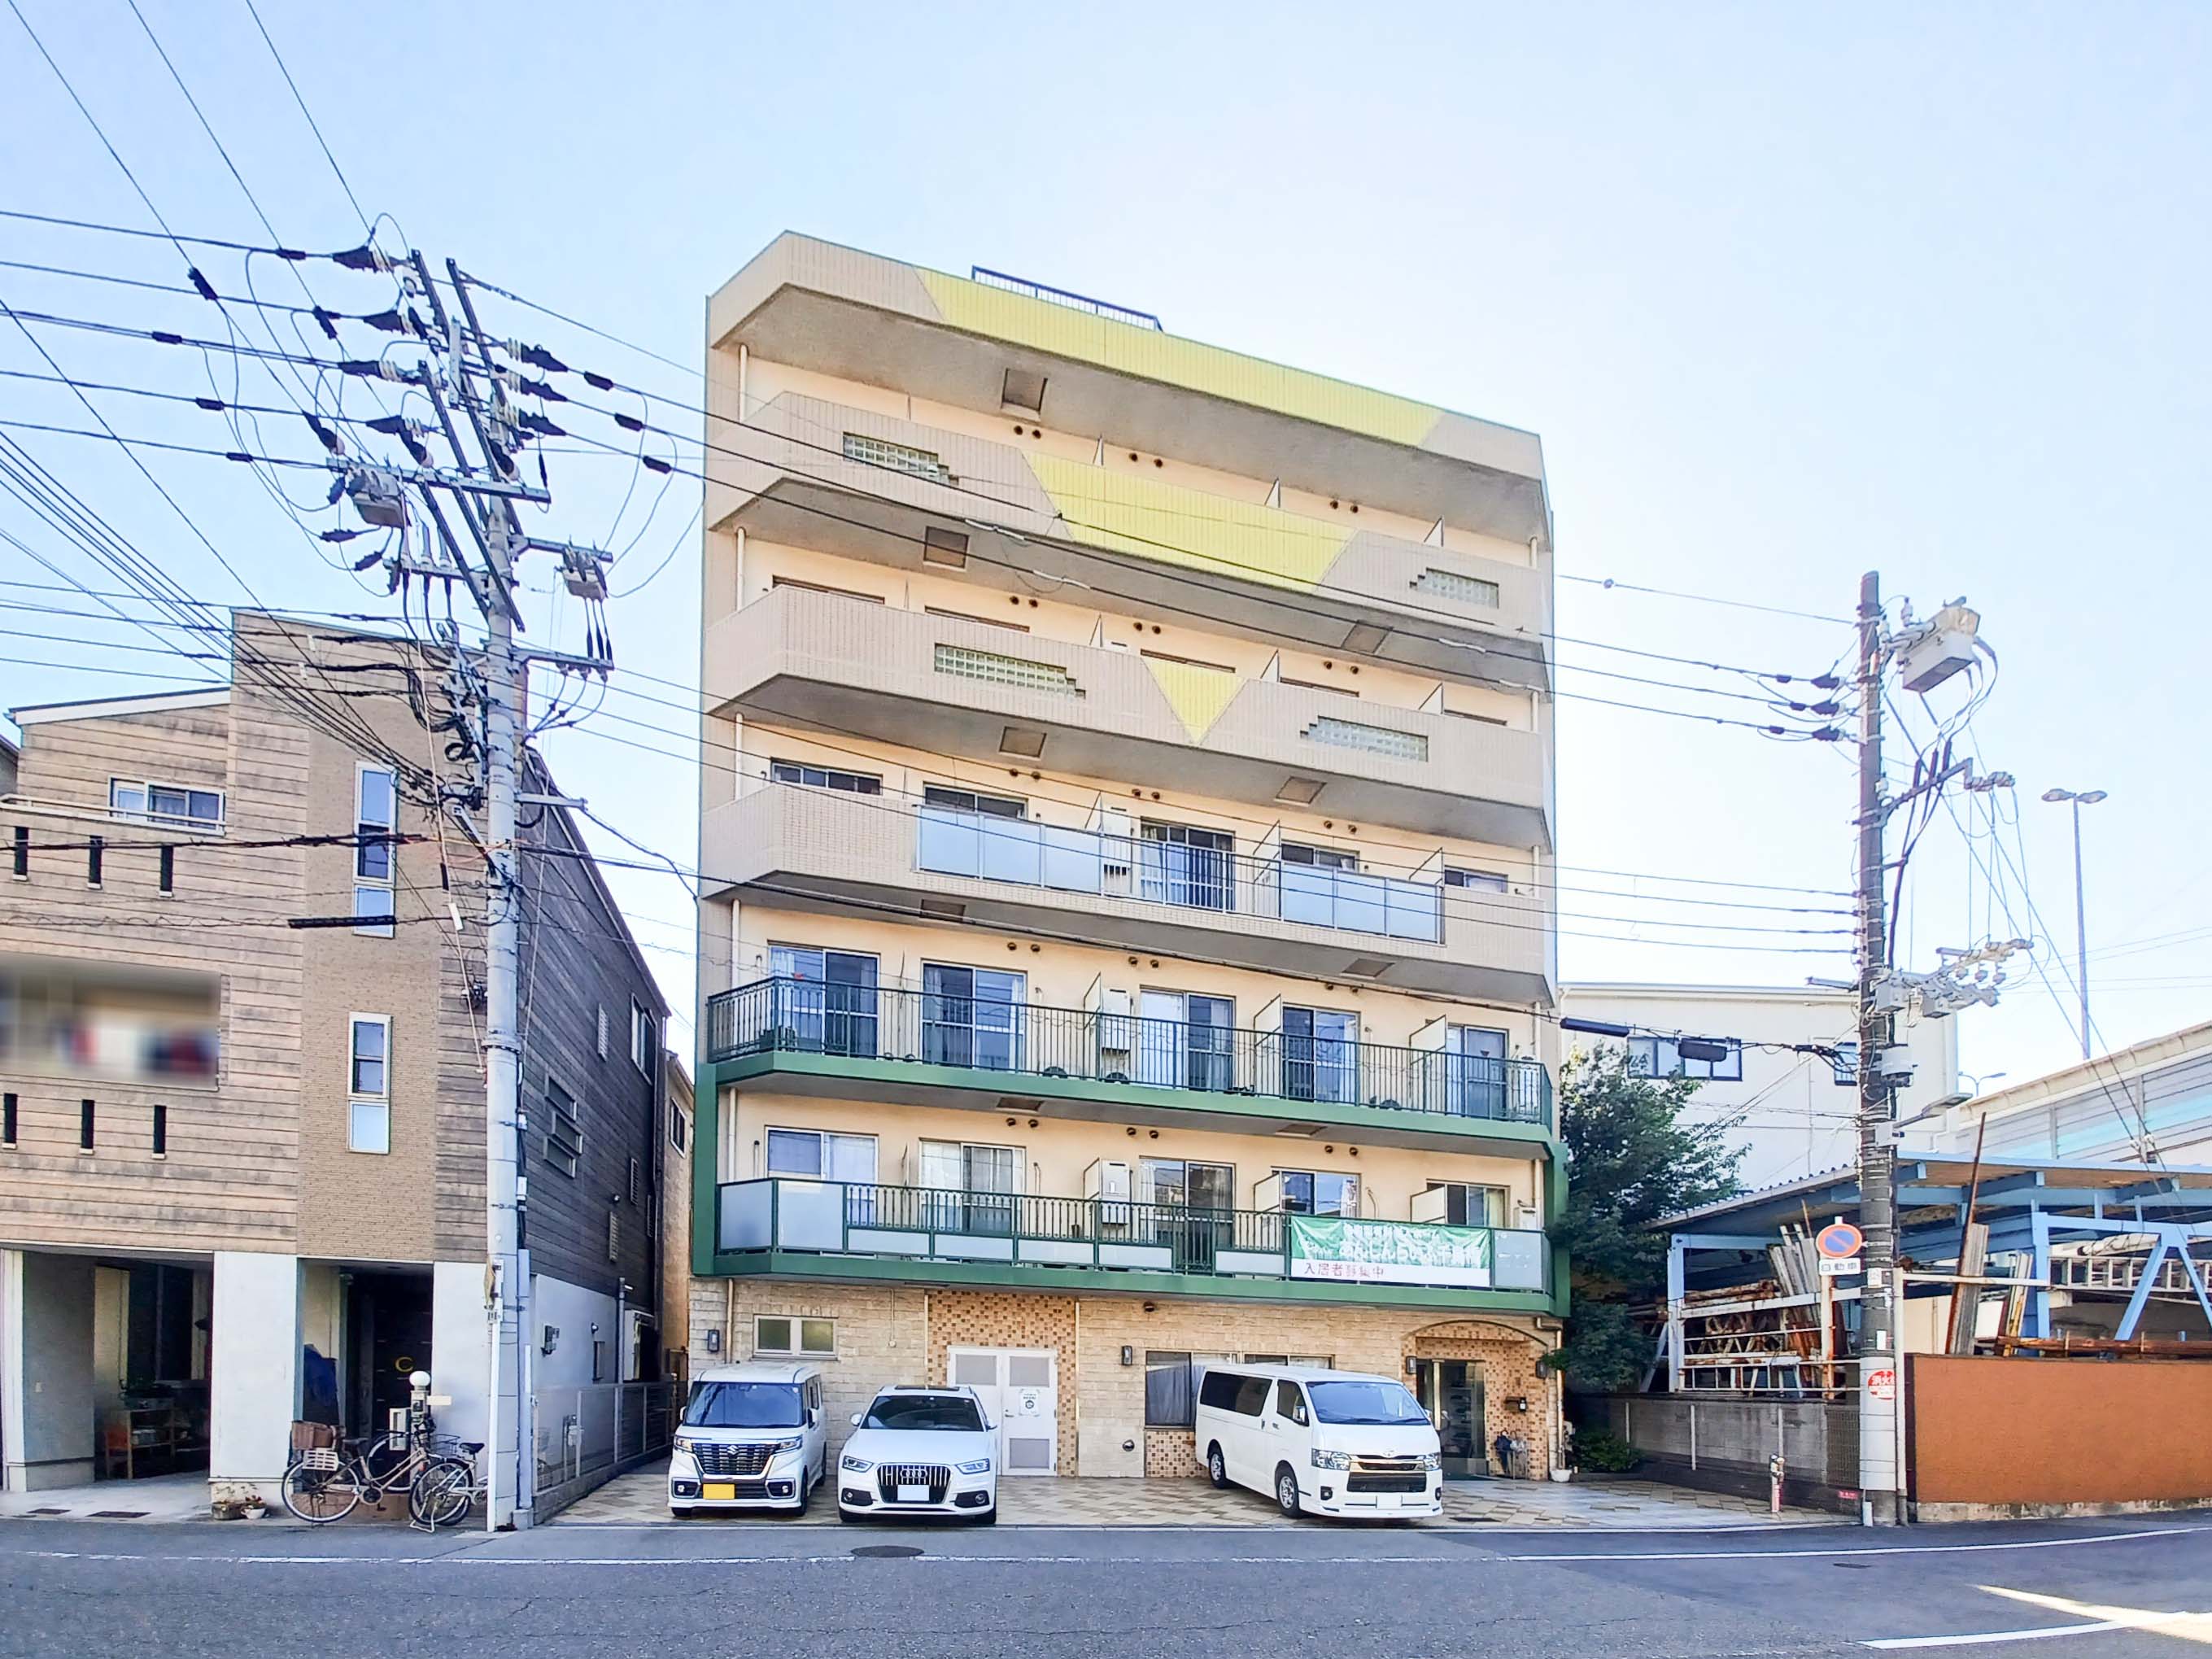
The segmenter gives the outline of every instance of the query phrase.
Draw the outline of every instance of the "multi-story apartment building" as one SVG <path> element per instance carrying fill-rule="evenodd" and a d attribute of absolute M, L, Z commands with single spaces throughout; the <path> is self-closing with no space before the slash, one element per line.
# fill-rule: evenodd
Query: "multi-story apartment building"
<path fill-rule="evenodd" d="M 484 1068 L 481 1058 L 483 867 L 466 827 L 423 805 L 454 779 L 439 665 L 408 642 L 240 612 L 227 687 L 20 708 L 20 772 L 0 804 L 0 1453 L 10 1491 L 193 1470 L 276 1489 L 295 1417 L 380 1431 L 418 1368 L 432 1372 L 441 1427 L 484 1439 L 489 1393 Z M 617 1378 L 660 1373 L 649 1325 L 659 1311 L 664 1004 L 565 807 L 547 805 L 525 830 L 524 1076 L 538 1455 L 550 1489 L 611 1434 Z M 514 1494 L 515 1377 L 506 1376 L 498 1413 L 503 1504 Z M 531 786 L 541 801 L 558 794 L 533 756 Z"/>
<path fill-rule="evenodd" d="M 1210 1358 L 1291 1357 L 1403 1376 L 1435 1412 L 1455 1470 L 1480 1473 L 1498 1439 L 1522 1442 L 1540 1476 L 1553 1442 L 1554 1386 L 1541 1367 L 1565 1305 L 1565 1267 L 1547 1237 L 1565 1179 L 1548 1080 L 1555 1046 L 1549 519 L 1539 443 L 1533 435 L 1171 336 L 1145 315 L 996 277 L 960 278 L 786 234 L 710 300 L 706 360 L 712 407 L 703 578 L 701 1006 L 690 1361 L 798 1355 L 829 1366 L 833 1425 L 883 1382 L 974 1382 L 995 1403 L 1009 1474 L 1192 1473 L 1191 1382 Z"/>

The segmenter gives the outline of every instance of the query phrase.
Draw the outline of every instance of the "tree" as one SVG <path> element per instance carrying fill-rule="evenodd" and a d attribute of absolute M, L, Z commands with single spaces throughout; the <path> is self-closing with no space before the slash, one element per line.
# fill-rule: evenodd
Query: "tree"
<path fill-rule="evenodd" d="M 1698 1087 L 1694 1079 L 1650 1078 L 1630 1070 L 1626 1048 L 1609 1044 L 1571 1056 L 1561 1069 L 1559 1090 L 1562 1136 L 1569 1152 L 1569 1198 L 1555 1236 L 1571 1252 L 1572 1304 L 1561 1356 L 1570 1382 L 1582 1390 L 1605 1391 L 1636 1386 L 1650 1358 L 1651 1340 L 1635 1327 L 1630 1310 L 1664 1296 L 1667 1238 L 1649 1225 L 1665 1216 L 1729 1197 L 1740 1188 L 1735 1168 L 1741 1153 L 1727 1150 L 1714 1130 L 1682 1125 L 1678 1119 Z"/>

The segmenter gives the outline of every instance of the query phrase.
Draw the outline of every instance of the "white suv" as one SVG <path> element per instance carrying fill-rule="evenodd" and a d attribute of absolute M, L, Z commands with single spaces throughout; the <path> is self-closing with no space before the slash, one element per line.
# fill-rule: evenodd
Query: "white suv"
<path fill-rule="evenodd" d="M 938 1389 L 896 1387 L 880 1392 L 866 1412 L 851 1419 L 856 1431 L 845 1442 L 839 1462 L 838 1504 L 841 1522 L 927 1516 L 965 1518 L 982 1526 L 996 1522 L 997 1434 L 975 1390 L 964 1386 Z"/>
<path fill-rule="evenodd" d="M 821 1370 L 813 1365 L 756 1363 L 705 1370 L 693 1382 L 676 1435 L 668 1475 L 668 1504 L 673 1516 L 681 1520 L 700 1511 L 762 1507 L 804 1513 L 816 1487 L 826 1482 L 829 1474 Z"/>

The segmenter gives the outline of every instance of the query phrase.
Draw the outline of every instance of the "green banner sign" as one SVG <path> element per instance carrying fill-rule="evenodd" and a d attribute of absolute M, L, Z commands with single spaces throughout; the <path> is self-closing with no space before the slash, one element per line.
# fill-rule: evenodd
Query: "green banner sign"
<path fill-rule="evenodd" d="M 1492 1279 L 1493 1241 L 1490 1230 L 1431 1224 L 1295 1215 L 1288 1218 L 1291 1277 L 1346 1281 L 1489 1287 Z"/>

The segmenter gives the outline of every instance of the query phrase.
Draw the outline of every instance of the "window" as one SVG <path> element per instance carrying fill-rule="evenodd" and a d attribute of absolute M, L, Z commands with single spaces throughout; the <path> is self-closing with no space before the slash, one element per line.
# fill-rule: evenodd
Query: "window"
<path fill-rule="evenodd" d="M 30 831 L 27 826 L 17 825 L 13 828 L 11 874 L 16 879 L 27 879 L 29 867 Z"/>
<path fill-rule="evenodd" d="M 881 793 L 880 776 L 780 761 L 771 763 L 770 776 L 776 782 L 872 795 Z"/>
<path fill-rule="evenodd" d="M 396 871 L 396 848 L 392 839 L 397 828 L 396 781 L 392 771 L 363 766 L 356 770 L 356 795 L 354 915 L 368 924 L 353 930 L 359 935 L 390 938 L 393 932 L 393 884 Z"/>
<path fill-rule="evenodd" d="M 785 576 L 778 575 L 771 578 L 771 588 L 791 588 L 846 598 L 878 605 L 884 605 L 884 600 L 880 596 Z"/>
<path fill-rule="evenodd" d="M 634 1204 L 641 1202 L 641 1162 L 634 1154 L 627 1159 L 626 1190 L 629 1201 Z"/>
<path fill-rule="evenodd" d="M 1425 570 L 1412 584 L 1416 590 L 1465 605 L 1489 609 L 1498 608 L 1502 594 L 1498 582 L 1431 567 Z"/>
<path fill-rule="evenodd" d="M 878 1144 L 874 1136 L 802 1130 L 769 1128 L 766 1135 L 767 1173 L 770 1176 L 872 1184 L 877 1180 Z"/>
<path fill-rule="evenodd" d="M 1425 734 L 1407 732 L 1327 716 L 1314 720 L 1301 734 L 1308 740 L 1326 745 L 1401 759 L 1425 763 L 1429 757 L 1429 739 Z"/>
<path fill-rule="evenodd" d="M 1031 632 L 1028 624 L 994 617 L 968 613 L 926 605 L 924 609 L 926 614 L 941 618 L 958 620 L 988 627 L 997 628 L 1021 633 Z"/>
<path fill-rule="evenodd" d="M 1283 863 L 1356 872 L 1359 866 L 1357 854 L 1348 851 L 1285 842 L 1280 847 L 1280 856 Z"/>
<path fill-rule="evenodd" d="M 1835 1043 L 1832 1065 L 1832 1080 L 1838 1086 L 1856 1087 L 1857 1084 L 1858 1043 L 1855 1039 Z"/>
<path fill-rule="evenodd" d="M 933 663 L 937 672 L 994 684 L 1078 697 L 1085 695 L 1070 671 L 1061 665 L 1013 657 L 965 647 L 940 642 L 933 647 Z"/>
<path fill-rule="evenodd" d="M 1499 1228 L 1505 1227 L 1510 1190 L 1501 1187 L 1430 1181 L 1425 1190 L 1443 1194 L 1443 1212 L 1439 1219 L 1446 1224 L 1467 1226 Z"/>
<path fill-rule="evenodd" d="M 1134 1072 L 1137 1081 L 1160 1086 L 1217 1092 L 1232 1089 L 1237 1083 L 1233 1001 L 1224 997 L 1147 989 L 1139 992 Z"/>
<path fill-rule="evenodd" d="M 594 1339 L 592 1342 L 592 1381 L 595 1383 L 602 1382 L 605 1378 L 608 1343 L 603 1339 Z"/>
<path fill-rule="evenodd" d="M 942 1231 L 994 1237 L 1009 1237 L 1013 1231 L 1017 1195 L 1021 1192 L 1026 1160 L 1021 1147 L 925 1140 L 920 1143 L 920 1176 L 931 1225 Z"/>
<path fill-rule="evenodd" d="M 641 1004 L 633 1000 L 631 1006 L 630 1052 L 633 1064 L 641 1073 L 648 1077 L 652 1076 L 653 1059 L 659 1046 L 656 1020 L 652 1012 Z"/>
<path fill-rule="evenodd" d="M 390 1075 L 391 1024 L 387 1016 L 350 1016 L 348 1091 L 348 1149 L 363 1153 L 383 1154 L 390 1152 Z"/>
<path fill-rule="evenodd" d="M 682 1425 L 688 1428 L 782 1429 L 805 1426 L 809 1407 L 819 1403 L 806 1397 L 801 1386 L 781 1382 L 729 1381 L 694 1382 L 682 1415 Z"/>
<path fill-rule="evenodd" d="M 1226 1211 L 1235 1208 L 1234 1165 L 1186 1160 L 1145 1158 L 1139 1166 L 1145 1181 L 1139 1197 L 1145 1201 L 1162 1208 Z"/>
<path fill-rule="evenodd" d="M 1139 893 L 1147 900 L 1211 910 L 1231 911 L 1237 908 L 1234 836 L 1229 832 L 1178 823 L 1147 821 L 1141 825 L 1141 844 L 1139 848 Z"/>
<path fill-rule="evenodd" d="M 1358 1024 L 1356 1016 L 1339 1011 L 1286 1006 L 1282 1011 L 1280 1046 L 1283 1091 L 1288 1098 L 1348 1103 L 1358 1098 Z"/>
<path fill-rule="evenodd" d="M 152 1109 L 152 1155 L 156 1158 L 167 1158 L 167 1105 L 163 1103 L 155 1103 Z"/>
<path fill-rule="evenodd" d="M 1017 1071 L 1024 1069 L 1026 1003 L 1026 975 L 1000 970 L 925 963 L 923 971 L 922 1026 L 923 1060 L 929 1064 Z"/>
<path fill-rule="evenodd" d="M 15 1092 L 8 1092 L 0 1097 L 0 1146 L 13 1147 L 17 1142 L 19 1098 Z"/>
<path fill-rule="evenodd" d="M 793 1354 L 835 1358 L 836 1352 L 836 1322 L 831 1318 L 781 1316 L 756 1316 L 754 1348 L 757 1354 Z"/>
<path fill-rule="evenodd" d="M 682 1153 L 687 1150 L 690 1131 L 689 1120 L 681 1108 L 672 1104 L 670 1110 L 670 1138 L 672 1146 L 676 1152 Z"/>
<path fill-rule="evenodd" d="M 607 1213 L 607 1260 L 611 1264 L 618 1261 L 620 1248 L 620 1218 L 617 1209 L 610 1205 Z"/>
<path fill-rule="evenodd" d="M 1309 1420 L 1304 1395 L 1297 1384 L 1286 1379 L 1279 1379 L 1276 1385 L 1275 1396 L 1275 1409 L 1278 1415 L 1297 1425 L 1306 1425 Z"/>
<path fill-rule="evenodd" d="M 1306 1356 L 1292 1354 L 1262 1354 L 1248 1352 L 1242 1357 L 1244 1364 L 1254 1365 L 1273 1365 L 1306 1367 L 1325 1370 L 1334 1369 L 1333 1356 Z"/>
<path fill-rule="evenodd" d="M 1506 875 L 1496 872 L 1447 867 L 1443 872 L 1443 885 L 1498 892 L 1508 891 L 1509 879 Z"/>
<path fill-rule="evenodd" d="M 1025 803 L 1018 799 L 998 797 L 952 787 L 930 785 L 924 787 L 925 805 L 954 811 L 1019 819 L 1025 817 Z"/>
<path fill-rule="evenodd" d="M 771 944 L 769 956 L 769 974 L 775 981 L 765 1036 L 779 1048 L 860 1057 L 876 1054 L 878 962 L 873 957 L 807 947 Z"/>
<path fill-rule="evenodd" d="M 605 1008 L 603 1004 L 597 1010 L 595 1048 L 598 1057 L 604 1060 L 608 1056 L 610 1039 L 610 1020 Z"/>
<path fill-rule="evenodd" d="M 955 477 L 937 453 L 857 433 L 847 432 L 842 434 L 842 451 L 846 459 L 943 483 L 955 483 Z"/>
<path fill-rule="evenodd" d="M 1286 1212 L 1328 1216 L 1356 1216 L 1358 1200 L 1358 1177 L 1350 1174 L 1279 1170 L 1275 1172 L 1281 1188 L 1281 1206 Z"/>
<path fill-rule="evenodd" d="M 1263 1413 L 1270 1392 L 1269 1379 L 1224 1370 L 1212 1370 L 1206 1371 L 1200 1384 L 1200 1402 L 1210 1408 L 1225 1410 L 1257 1419 Z"/>
<path fill-rule="evenodd" d="M 545 1156 L 548 1162 L 572 1179 L 577 1172 L 584 1138 L 574 1098 L 555 1079 L 549 1076 L 546 1082 L 547 1121 L 545 1132 Z"/>
<path fill-rule="evenodd" d="M 224 798 L 222 792 L 194 789 L 137 780 L 111 779 L 111 812 L 117 817 L 147 822 L 157 822 L 196 829 L 221 829 L 224 819 Z"/>
<path fill-rule="evenodd" d="M 96 1109 L 95 1102 L 90 1098 L 82 1098 L 81 1102 L 80 1123 L 80 1151 L 88 1152 L 95 1150 Z"/>
<path fill-rule="evenodd" d="M 1739 1081 L 1742 1080 L 1741 1043 L 1735 1039 L 1723 1040 L 1729 1053 L 1720 1060 L 1686 1059 L 1679 1051 L 1678 1038 L 1637 1036 L 1627 1040 L 1630 1069 L 1639 1075 L 1658 1078 L 1686 1078 L 1702 1080 Z"/>

